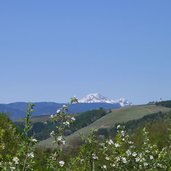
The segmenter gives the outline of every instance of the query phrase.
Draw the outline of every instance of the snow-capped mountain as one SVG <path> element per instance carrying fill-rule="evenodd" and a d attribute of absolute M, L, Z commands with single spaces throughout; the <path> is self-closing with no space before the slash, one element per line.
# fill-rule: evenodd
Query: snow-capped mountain
<path fill-rule="evenodd" d="M 115 104 L 119 103 L 121 107 L 128 106 L 132 104 L 125 99 L 126 98 L 121 98 L 117 100 L 108 99 L 108 98 L 98 93 L 92 93 L 90 94 L 89 94 L 86 96 L 80 99 L 79 98 L 79 103 L 104 103 Z"/>

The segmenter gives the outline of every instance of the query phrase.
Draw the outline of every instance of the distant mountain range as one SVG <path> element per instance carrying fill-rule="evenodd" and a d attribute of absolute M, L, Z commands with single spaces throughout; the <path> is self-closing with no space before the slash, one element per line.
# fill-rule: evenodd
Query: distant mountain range
<path fill-rule="evenodd" d="M 73 104 L 69 107 L 69 113 L 77 113 L 84 112 L 90 110 L 101 108 L 106 109 L 115 109 L 130 105 L 132 104 L 128 102 L 128 101 L 122 98 L 123 99 L 115 100 L 111 100 L 97 93 L 92 93 L 81 99 L 79 99 L 79 103 Z M 0 105 L 0 112 L 4 112 L 9 113 L 9 117 L 13 120 L 17 120 L 18 119 L 23 118 L 26 116 L 26 112 L 28 104 L 27 102 L 15 102 L 17 103 L 1 104 Z M 61 108 L 65 103 L 45 102 L 37 102 L 33 104 L 35 104 L 33 116 L 44 115 L 49 115 L 55 113 L 57 109 Z"/>

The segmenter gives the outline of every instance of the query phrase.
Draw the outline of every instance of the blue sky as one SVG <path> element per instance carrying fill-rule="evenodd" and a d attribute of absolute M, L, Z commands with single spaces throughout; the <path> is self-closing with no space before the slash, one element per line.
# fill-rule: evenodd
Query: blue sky
<path fill-rule="evenodd" d="M 73 96 L 81 97 L 89 93 L 98 92 L 110 98 L 116 99 L 124 96 L 135 104 L 139 104 L 154 100 L 165 99 L 171 99 L 171 81 L 170 77 L 171 71 L 171 9 L 171 1 L 167 0 L 163 1 L 159 0 L 145 0 L 141 1 L 133 0 L 128 1 L 126 0 L 121 1 L 111 0 L 104 1 L 100 0 L 91 0 L 83 1 L 77 0 L 67 1 L 59 1 L 53 0 L 49 1 L 37 0 L 21 1 L 17 0 L 13 1 L 6 0 L 0 2 L 0 77 L 1 81 L 0 88 L 0 103 L 6 103 L 18 101 L 45 101 L 66 102 Z"/>

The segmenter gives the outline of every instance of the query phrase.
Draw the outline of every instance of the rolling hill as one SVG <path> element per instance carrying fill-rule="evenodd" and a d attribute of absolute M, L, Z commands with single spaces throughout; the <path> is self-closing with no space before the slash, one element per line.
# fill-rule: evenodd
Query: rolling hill
<path fill-rule="evenodd" d="M 130 106 L 123 108 L 114 110 L 110 113 L 102 117 L 91 124 L 90 125 L 80 129 L 72 134 L 66 137 L 67 145 L 70 145 L 70 142 L 74 141 L 80 137 L 80 134 L 87 135 L 90 131 L 92 129 L 109 128 L 113 127 L 116 123 L 120 123 L 125 122 L 132 120 L 136 120 L 141 118 L 144 116 L 152 114 L 159 112 L 163 112 L 164 113 L 170 111 L 171 109 L 166 107 L 153 105 L 140 105 L 138 106 Z M 51 138 L 47 138 L 49 139 L 44 140 L 39 143 L 39 145 L 44 147 L 51 148 L 53 147 Z"/>

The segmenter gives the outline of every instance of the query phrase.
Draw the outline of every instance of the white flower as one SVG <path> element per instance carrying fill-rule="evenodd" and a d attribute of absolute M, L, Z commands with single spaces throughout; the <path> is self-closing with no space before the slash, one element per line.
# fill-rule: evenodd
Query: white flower
<path fill-rule="evenodd" d="M 150 153 L 150 151 L 148 150 L 144 151 L 147 153 Z"/>
<path fill-rule="evenodd" d="M 111 139 L 106 142 L 110 145 L 114 144 L 114 143 Z"/>
<path fill-rule="evenodd" d="M 105 157 L 105 158 L 107 161 L 111 159 L 109 157 Z"/>
<path fill-rule="evenodd" d="M 148 166 L 148 163 L 146 162 L 144 162 L 144 166 Z"/>
<path fill-rule="evenodd" d="M 117 129 L 118 129 L 122 126 L 119 125 L 117 125 Z"/>
<path fill-rule="evenodd" d="M 162 164 L 158 163 L 157 162 L 157 166 L 161 168 L 162 168 Z"/>
<path fill-rule="evenodd" d="M 71 124 L 67 121 L 66 121 L 62 123 L 66 126 L 69 126 Z"/>
<path fill-rule="evenodd" d="M 121 134 L 124 138 L 125 134 L 125 131 L 122 130 L 121 133 Z"/>
<path fill-rule="evenodd" d="M 57 139 L 58 143 L 65 145 L 65 141 L 63 137 L 62 136 L 58 136 Z"/>
<path fill-rule="evenodd" d="M 122 157 L 122 161 L 123 163 L 127 163 L 127 161 L 125 157 Z"/>
<path fill-rule="evenodd" d="M 10 170 L 12 171 L 16 169 L 15 167 L 10 166 Z"/>
<path fill-rule="evenodd" d="M 65 105 L 63 105 L 63 108 L 67 108 L 67 106 Z"/>
<path fill-rule="evenodd" d="M 33 139 L 30 140 L 33 142 L 37 142 L 37 140 L 33 138 Z"/>
<path fill-rule="evenodd" d="M 81 159 L 80 162 L 82 165 L 84 161 L 84 159 Z"/>
<path fill-rule="evenodd" d="M 98 156 L 94 153 L 93 152 L 92 157 L 94 160 L 98 160 Z"/>
<path fill-rule="evenodd" d="M 74 121 L 76 120 L 75 117 L 71 117 L 71 120 Z"/>
<path fill-rule="evenodd" d="M 117 143 L 116 143 L 113 145 L 117 148 L 121 146 Z"/>
<path fill-rule="evenodd" d="M 15 164 L 19 164 L 19 160 L 18 157 L 14 157 L 13 160 Z"/>
<path fill-rule="evenodd" d="M 59 161 L 59 164 L 62 168 L 64 166 L 65 162 L 63 161 Z"/>
<path fill-rule="evenodd" d="M 150 160 L 153 160 L 154 158 L 151 154 L 150 156 Z"/>
<path fill-rule="evenodd" d="M 50 118 L 53 119 L 54 117 L 53 113 L 52 115 L 51 113 Z"/>
<path fill-rule="evenodd" d="M 34 158 L 34 153 L 32 152 L 30 153 L 28 153 L 27 156 L 31 158 Z"/>
<path fill-rule="evenodd" d="M 136 151 L 135 153 L 134 151 L 132 154 L 133 157 L 136 157 L 137 155 Z"/>
<path fill-rule="evenodd" d="M 111 164 L 110 163 L 111 167 L 115 167 L 117 165 L 113 164 Z"/>
<path fill-rule="evenodd" d="M 139 156 L 138 158 L 137 156 L 135 159 L 136 162 L 139 162 L 140 160 Z"/>
<path fill-rule="evenodd" d="M 58 114 L 62 111 L 59 109 L 55 112 Z"/>
<path fill-rule="evenodd" d="M 116 159 L 117 162 L 120 161 L 120 157 L 117 156 Z"/>
<path fill-rule="evenodd" d="M 58 136 L 57 139 L 59 141 L 60 141 L 64 138 L 62 136 Z"/>
<path fill-rule="evenodd" d="M 133 144 L 133 142 L 131 141 L 129 141 L 128 144 Z"/>
<path fill-rule="evenodd" d="M 50 136 L 54 136 L 55 132 L 53 130 L 50 134 Z"/>
<path fill-rule="evenodd" d="M 130 156 L 131 155 L 131 151 L 129 150 L 126 151 L 127 156 Z"/>
<path fill-rule="evenodd" d="M 105 143 L 100 143 L 100 146 L 103 146 L 101 147 L 105 146 Z"/>
<path fill-rule="evenodd" d="M 63 141 L 62 139 L 61 144 L 65 145 L 66 141 L 64 139 Z"/>
<path fill-rule="evenodd" d="M 104 165 L 103 164 L 102 169 L 106 169 L 105 170 L 108 168 L 106 167 L 108 166 Z"/>
<path fill-rule="evenodd" d="M 141 153 L 139 153 L 139 157 L 142 158 L 143 154 Z"/>
<path fill-rule="evenodd" d="M 130 148 L 135 148 L 135 146 L 133 145 L 131 145 Z"/>

